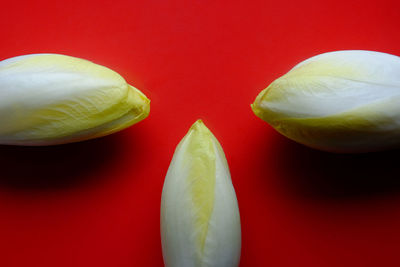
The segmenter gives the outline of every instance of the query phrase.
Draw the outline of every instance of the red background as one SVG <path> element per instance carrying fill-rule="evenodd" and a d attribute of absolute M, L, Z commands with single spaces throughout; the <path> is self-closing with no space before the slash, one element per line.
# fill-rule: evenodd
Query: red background
<path fill-rule="evenodd" d="M 273 266 L 305 266 L 309 267 L 334 266 L 400 266 L 400 192 L 399 151 L 365 155 L 337 155 L 314 151 L 296 144 L 279 135 L 265 123 L 253 115 L 249 105 L 262 89 L 297 63 L 318 53 L 346 49 L 366 49 L 400 55 L 400 1 L 335 0 L 321 1 L 221 1 L 215 0 L 81 1 L 5 1 L 0 3 L 0 60 L 23 54 L 46 52 L 60 53 L 88 59 L 117 71 L 130 83 L 143 91 L 151 100 L 151 114 L 146 120 L 118 134 L 92 141 L 54 147 L 32 148 L 0 146 L 0 266 L 61 267 L 84 267 L 163 266 L 159 230 L 159 209 L 163 180 L 176 145 L 196 119 L 202 118 L 220 141 L 226 153 L 239 203 L 242 225 L 242 267 Z"/>

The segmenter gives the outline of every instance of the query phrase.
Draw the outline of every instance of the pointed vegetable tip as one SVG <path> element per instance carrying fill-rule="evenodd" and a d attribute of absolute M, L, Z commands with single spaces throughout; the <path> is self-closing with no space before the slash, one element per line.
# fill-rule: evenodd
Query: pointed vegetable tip
<path fill-rule="evenodd" d="M 188 132 L 177 147 L 166 176 L 163 189 L 161 208 L 161 230 L 164 262 L 167 267 L 192 267 L 202 266 L 229 267 L 238 266 L 240 257 L 240 217 L 235 192 L 231 180 L 228 166 L 222 148 L 211 132 L 199 119 L 190 128 Z"/>
<path fill-rule="evenodd" d="M 286 74 L 274 81 L 258 95 L 251 107 L 256 116 L 267 122 L 279 132 L 289 138 L 299 143 L 318 149 L 332 152 L 355 153 L 376 151 L 400 147 L 400 58 L 393 55 L 377 52 L 357 50 L 349 50 L 326 53 L 308 59 L 297 65 Z"/>
<path fill-rule="evenodd" d="M 117 73 L 109 69 L 86 60 L 68 56 L 55 54 L 33 54 L 8 59 L 0 62 L 0 144 L 21 145 L 53 145 L 86 140 L 110 134 L 128 127 L 142 120 L 148 116 L 150 107 L 150 101 L 142 92 L 130 85 Z"/>

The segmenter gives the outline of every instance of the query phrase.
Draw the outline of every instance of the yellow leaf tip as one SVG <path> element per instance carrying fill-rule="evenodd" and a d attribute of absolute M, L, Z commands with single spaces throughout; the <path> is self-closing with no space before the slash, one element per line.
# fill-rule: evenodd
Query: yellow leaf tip
<path fill-rule="evenodd" d="M 203 127 L 206 127 L 202 119 L 199 119 L 195 121 L 196 122 L 192 124 L 191 129 L 199 129 Z"/>
<path fill-rule="evenodd" d="M 203 121 L 204 120 L 199 119 L 194 123 L 193 123 L 189 130 L 189 132 L 196 133 L 196 135 L 199 134 L 204 137 L 208 136 L 212 133 L 211 132 L 206 126 Z"/>

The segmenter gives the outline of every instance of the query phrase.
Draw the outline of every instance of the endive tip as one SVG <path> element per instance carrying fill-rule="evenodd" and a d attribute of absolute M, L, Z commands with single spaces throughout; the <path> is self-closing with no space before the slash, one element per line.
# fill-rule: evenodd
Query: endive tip
<path fill-rule="evenodd" d="M 133 86 L 129 84 L 129 88 L 132 90 L 139 96 L 135 101 L 137 101 L 135 107 L 136 105 L 139 106 L 141 109 L 141 114 L 137 121 L 137 122 L 144 119 L 149 116 L 150 110 L 150 99 L 142 92 Z M 133 105 L 136 102 L 132 102 Z"/>
<path fill-rule="evenodd" d="M 152 101 L 143 94 L 142 95 L 142 99 L 144 102 L 143 115 L 143 119 L 148 117 L 148 116 L 150 112 L 150 103 Z"/>
<path fill-rule="evenodd" d="M 211 132 L 210 131 L 205 125 L 204 123 L 201 119 L 197 119 L 195 123 L 194 122 L 190 128 L 190 131 L 207 132 Z"/>
<path fill-rule="evenodd" d="M 204 123 L 202 119 L 197 119 L 193 125 L 191 126 L 200 125 L 200 124 L 204 125 Z"/>
<path fill-rule="evenodd" d="M 267 90 L 270 88 L 268 87 L 264 89 L 257 95 L 257 96 L 253 103 L 250 105 L 253 112 L 257 117 L 262 118 L 263 111 L 261 107 L 260 108 L 260 104 L 264 99 L 264 95 L 265 97 Z"/>
<path fill-rule="evenodd" d="M 250 105 L 250 106 L 254 114 L 255 112 L 256 116 L 258 113 L 258 109 L 255 102 L 251 104 Z"/>

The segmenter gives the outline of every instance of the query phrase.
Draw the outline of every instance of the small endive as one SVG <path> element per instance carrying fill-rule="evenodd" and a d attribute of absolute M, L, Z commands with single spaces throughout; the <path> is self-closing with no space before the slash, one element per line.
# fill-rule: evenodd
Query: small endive
<path fill-rule="evenodd" d="M 259 117 L 270 124 L 280 133 L 293 140 L 308 146 L 325 151 L 354 153 L 375 151 L 399 147 L 400 143 L 400 57 L 384 53 L 358 50 L 350 50 L 325 53 L 308 59 L 297 65 L 286 74 L 276 80 L 258 95 L 252 106 L 254 113 Z"/>
<path fill-rule="evenodd" d="M 240 219 L 237 201 L 234 189 L 231 182 L 230 173 L 224 153 L 218 141 L 204 124 L 198 119 L 193 125 L 177 147 L 166 176 L 162 194 L 161 213 L 161 233 L 164 262 L 167 267 L 234 267 L 239 265 L 241 245 L 241 236 Z"/>
<path fill-rule="evenodd" d="M 131 86 L 117 73 L 107 68 L 79 58 L 55 54 L 33 54 L 11 58 L 0 62 L 0 144 L 21 145 L 52 145 L 80 141 L 107 135 L 125 128 L 146 118 L 149 112 L 150 104 L 146 96 L 137 89 Z"/>

